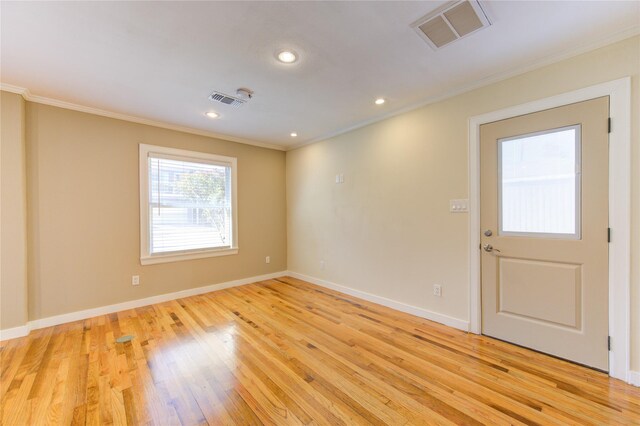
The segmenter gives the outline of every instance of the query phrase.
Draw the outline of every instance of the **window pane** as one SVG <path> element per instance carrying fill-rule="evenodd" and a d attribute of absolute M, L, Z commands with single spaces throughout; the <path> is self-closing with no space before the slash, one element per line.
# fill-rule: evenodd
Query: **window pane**
<path fill-rule="evenodd" d="M 150 186 L 149 199 L 150 241 L 150 253 L 158 253 L 211 248 L 230 247 L 232 235 L 231 212 L 231 169 L 227 166 L 161 158 L 149 157 L 149 180 Z"/>
<path fill-rule="evenodd" d="M 552 234 L 565 235 L 570 238 L 579 238 L 579 188 L 580 182 L 579 163 L 579 126 L 574 126 L 544 133 L 499 140 L 500 160 L 500 234 Z"/>

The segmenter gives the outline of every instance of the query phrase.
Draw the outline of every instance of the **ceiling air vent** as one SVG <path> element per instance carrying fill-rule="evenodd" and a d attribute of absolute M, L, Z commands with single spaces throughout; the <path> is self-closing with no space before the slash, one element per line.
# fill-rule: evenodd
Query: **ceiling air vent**
<path fill-rule="evenodd" d="M 239 107 L 247 101 L 238 98 L 218 92 L 213 92 L 208 98 L 212 101 L 218 102 L 235 107 Z"/>
<path fill-rule="evenodd" d="M 252 98 L 253 92 L 249 89 L 241 88 L 236 91 L 237 96 L 233 96 L 229 95 L 219 92 L 215 91 L 209 96 L 209 100 L 216 102 L 218 102 L 235 107 L 238 107 L 242 105 Z"/>
<path fill-rule="evenodd" d="M 434 49 L 438 49 L 454 41 L 464 37 L 483 28 L 492 25 L 478 0 L 463 0 L 448 3 L 425 16 L 411 25 L 424 40 Z"/>

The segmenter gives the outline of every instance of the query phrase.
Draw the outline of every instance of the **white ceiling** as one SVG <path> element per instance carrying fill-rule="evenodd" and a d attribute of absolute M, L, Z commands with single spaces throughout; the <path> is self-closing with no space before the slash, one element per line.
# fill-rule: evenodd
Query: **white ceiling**
<path fill-rule="evenodd" d="M 606 1 L 489 1 L 482 3 L 494 25 L 435 52 L 410 28 L 410 24 L 445 3 L 441 1 L 337 2 L 1 2 L 1 49 L 0 78 L 2 83 L 27 88 L 32 94 L 171 124 L 286 147 L 318 139 L 369 122 L 397 111 L 563 54 L 637 32 L 640 27 L 640 1 Z M 254 89 L 255 98 L 239 109 L 212 103 L 206 98 L 215 89 L 232 95 L 239 86 Z M 281 48 L 292 48 L 301 55 L 298 64 L 288 65 L 277 63 L 273 54 Z M 203 115 L 205 111 L 216 110 L 222 117 L 213 121 Z M 373 105 L 373 99 L 382 96 L 389 100 L 383 106 Z M 293 130 L 300 135 L 295 139 L 288 137 Z"/>

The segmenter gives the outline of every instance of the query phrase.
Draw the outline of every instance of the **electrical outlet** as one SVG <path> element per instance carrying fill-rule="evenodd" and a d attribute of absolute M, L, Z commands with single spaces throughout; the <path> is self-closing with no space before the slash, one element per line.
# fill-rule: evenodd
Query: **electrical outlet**
<path fill-rule="evenodd" d="M 133 275 L 131 284 L 134 286 L 136 286 L 140 285 L 140 280 L 139 275 Z"/>
<path fill-rule="evenodd" d="M 270 256 L 266 256 L 265 258 L 265 262 L 266 264 L 270 264 Z"/>
<path fill-rule="evenodd" d="M 325 269 L 325 261 L 321 260 L 320 263 L 320 269 L 323 270 Z"/>
<path fill-rule="evenodd" d="M 433 292 L 434 296 L 441 297 L 442 295 L 442 290 L 441 285 L 438 284 L 434 284 L 433 288 Z"/>

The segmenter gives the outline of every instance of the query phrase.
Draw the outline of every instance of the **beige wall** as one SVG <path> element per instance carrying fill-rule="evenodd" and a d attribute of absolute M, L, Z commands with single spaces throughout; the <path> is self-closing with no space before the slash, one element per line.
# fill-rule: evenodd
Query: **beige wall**
<path fill-rule="evenodd" d="M 222 282 L 285 270 L 286 266 L 285 157 L 282 152 L 143 125 L 27 102 L 27 163 L 29 247 L 29 319 L 35 319 Z M 145 266 L 140 266 L 138 147 L 140 143 L 173 147 L 238 157 L 238 196 L 239 254 L 226 256 Z M 131 277 L 140 274 L 141 286 L 131 287 Z M 271 264 L 264 264 L 266 255 L 271 256 Z"/>
<path fill-rule="evenodd" d="M 25 325 L 27 318 L 27 244 L 26 205 L 25 119 L 25 103 L 21 96 L 10 93 L 0 92 L 0 119 L 1 123 L 0 140 L 0 248 L 1 255 L 0 266 L 0 329 L 6 329 Z"/>
<path fill-rule="evenodd" d="M 319 278 L 463 320 L 468 320 L 469 298 L 468 215 L 449 213 L 449 199 L 468 198 L 468 118 L 473 116 L 626 76 L 632 76 L 632 360 L 632 369 L 640 370 L 640 147 L 638 141 L 640 38 L 636 37 L 391 118 L 325 141 L 287 152 L 288 270 Z M 442 284 L 443 297 L 432 296 L 432 284 Z M 345 184 L 335 185 L 336 173 L 344 173 Z M 325 270 L 320 269 L 320 260 L 325 260 Z"/>

